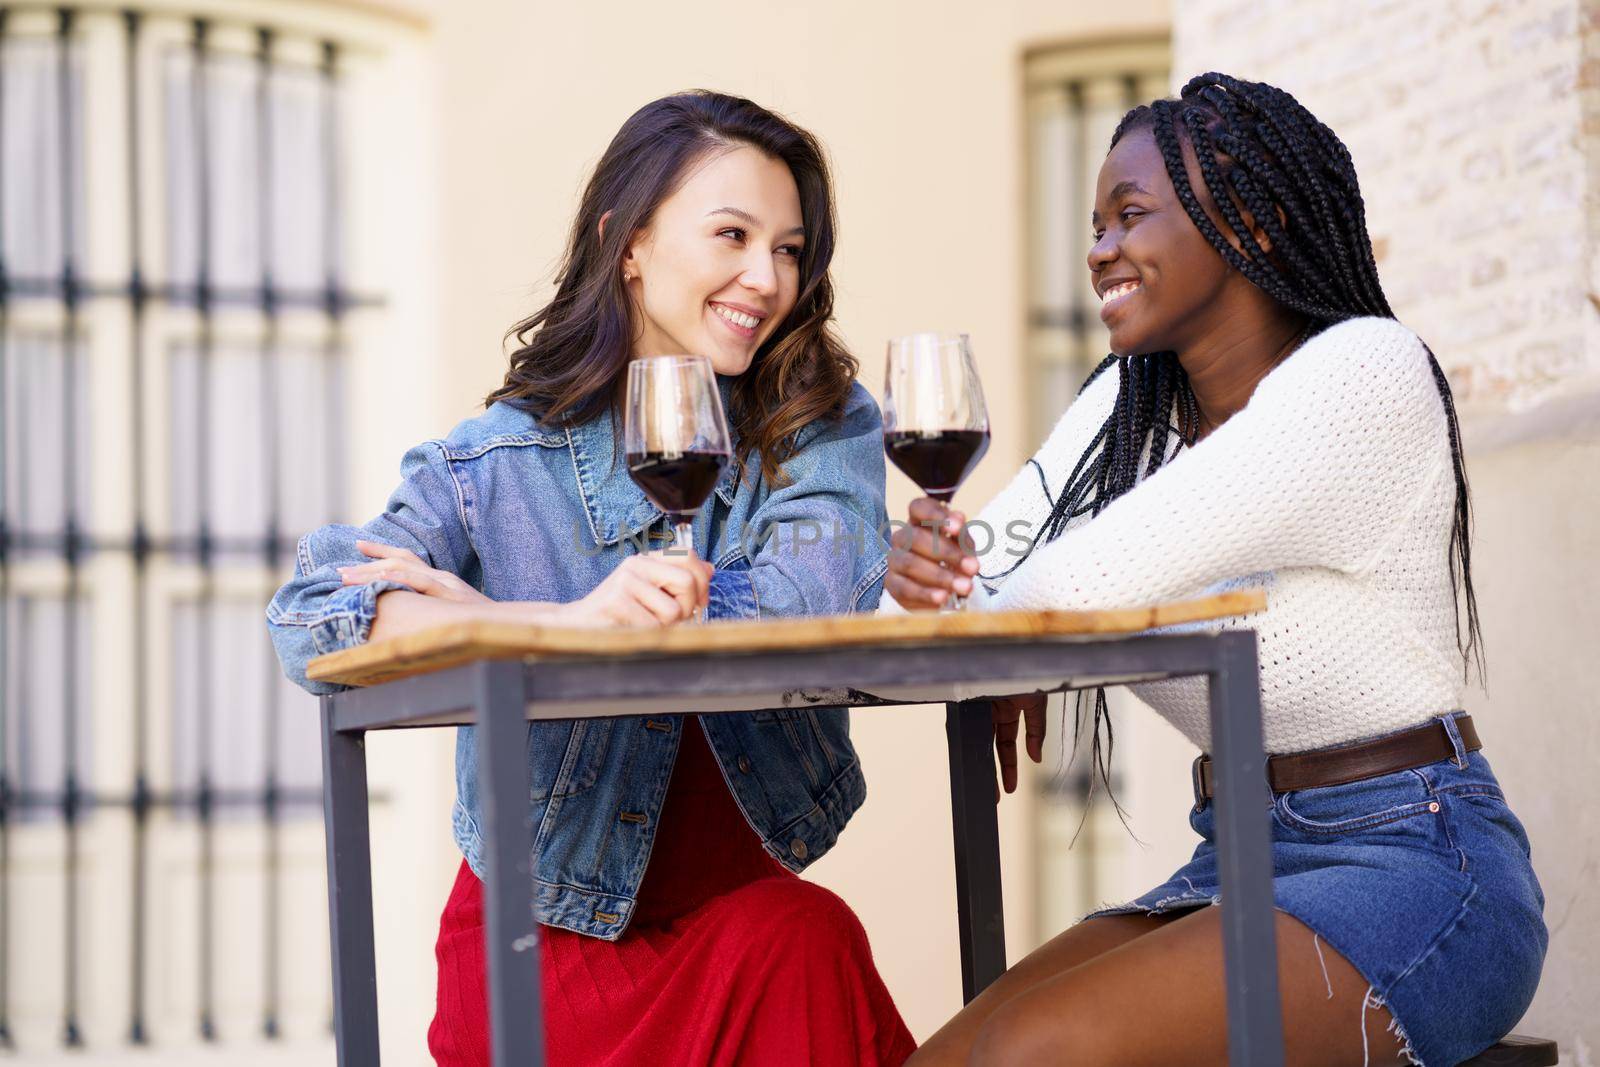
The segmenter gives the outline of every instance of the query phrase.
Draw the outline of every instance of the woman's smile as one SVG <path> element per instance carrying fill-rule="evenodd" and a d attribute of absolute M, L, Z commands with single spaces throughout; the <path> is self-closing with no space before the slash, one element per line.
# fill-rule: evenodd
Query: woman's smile
<path fill-rule="evenodd" d="M 1123 310 L 1130 299 L 1142 290 L 1142 285 L 1136 278 L 1127 280 L 1113 280 L 1101 287 L 1099 293 L 1102 303 L 1099 314 L 1102 321 L 1108 325 Z"/>
<path fill-rule="evenodd" d="M 766 313 L 742 304 L 738 305 L 713 300 L 709 305 L 715 316 L 729 332 L 742 341 L 752 341 L 757 338 L 762 321 L 766 318 Z"/>

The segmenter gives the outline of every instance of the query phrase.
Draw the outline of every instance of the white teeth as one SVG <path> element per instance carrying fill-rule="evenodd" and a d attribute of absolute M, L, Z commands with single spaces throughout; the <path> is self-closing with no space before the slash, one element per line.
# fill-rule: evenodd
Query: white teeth
<path fill-rule="evenodd" d="M 753 316 L 739 312 L 721 305 L 712 305 L 715 311 L 730 322 L 748 329 L 753 329 L 759 324 L 761 320 Z"/>
<path fill-rule="evenodd" d="M 1125 282 L 1112 287 L 1101 293 L 1102 304 L 1108 303 L 1117 298 L 1140 288 L 1140 282 Z"/>

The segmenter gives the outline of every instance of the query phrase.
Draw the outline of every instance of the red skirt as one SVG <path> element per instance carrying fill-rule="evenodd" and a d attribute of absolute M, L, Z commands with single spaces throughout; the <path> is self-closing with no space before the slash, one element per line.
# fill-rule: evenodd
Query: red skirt
<path fill-rule="evenodd" d="M 850 908 L 832 892 L 795 876 L 765 853 L 732 798 L 698 723 L 690 718 L 686 727 L 635 914 L 622 938 L 612 942 L 542 926 L 540 947 L 548 1057 L 552 1066 L 662 1067 L 666 1065 L 898 1067 L 916 1047 L 874 966 L 864 930 Z M 436 950 L 439 972 L 436 1015 L 429 1031 L 429 1049 L 442 1067 L 487 1067 L 489 1060 L 482 884 L 464 861 L 443 914 Z"/>

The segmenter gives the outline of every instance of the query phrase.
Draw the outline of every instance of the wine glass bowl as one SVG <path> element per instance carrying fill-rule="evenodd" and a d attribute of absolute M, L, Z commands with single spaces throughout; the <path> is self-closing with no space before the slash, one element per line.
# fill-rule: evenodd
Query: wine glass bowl
<path fill-rule="evenodd" d="M 981 460 L 989 446 L 990 436 L 987 430 L 943 430 L 925 431 L 885 431 L 886 451 L 891 461 L 930 497 L 948 505 L 956 490 Z"/>
<path fill-rule="evenodd" d="M 714 370 L 708 357 L 695 355 L 670 355 L 638 358 L 629 363 L 624 416 L 624 446 L 630 476 L 650 500 L 666 514 L 674 529 L 674 545 L 693 552 L 692 520 L 705 503 L 731 459 L 731 441 Z"/>
<path fill-rule="evenodd" d="M 628 454 L 629 473 L 650 500 L 665 512 L 675 527 L 688 522 L 698 512 L 727 465 L 728 456 L 724 453 L 690 451 L 683 453 L 661 450 Z"/>
<path fill-rule="evenodd" d="M 883 409 L 885 450 L 888 459 L 930 497 L 948 505 L 957 490 L 985 455 L 990 443 L 989 421 L 967 334 L 918 333 L 889 341 Z M 949 606 L 955 611 L 964 606 L 964 598 L 953 597 Z"/>

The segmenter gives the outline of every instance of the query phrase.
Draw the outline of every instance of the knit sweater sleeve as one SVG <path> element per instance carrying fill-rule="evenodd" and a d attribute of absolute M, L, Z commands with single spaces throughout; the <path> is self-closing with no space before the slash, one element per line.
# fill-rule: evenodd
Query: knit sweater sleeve
<path fill-rule="evenodd" d="M 1264 378 L 1245 407 L 1191 450 L 1186 450 L 1087 522 L 1035 550 L 983 606 L 992 610 L 1090 609 L 1142 605 L 1196 594 L 1220 581 L 1287 567 L 1324 567 L 1356 574 L 1370 567 L 1449 459 L 1443 410 L 1426 350 L 1414 333 L 1391 319 L 1367 318 L 1340 323 L 1312 339 Z"/>
<path fill-rule="evenodd" d="M 980 553 L 980 570 L 970 605 L 983 606 L 1015 572 L 1021 559 L 1027 556 L 1076 464 L 1093 441 L 1114 407 L 1119 388 L 1120 366 L 1108 366 L 1088 384 L 1058 420 L 1043 445 L 1000 492 L 994 496 L 968 524 L 976 548 Z"/>

